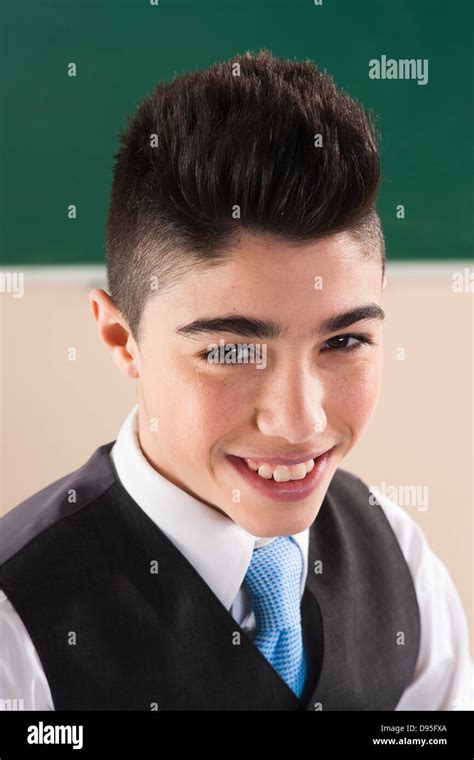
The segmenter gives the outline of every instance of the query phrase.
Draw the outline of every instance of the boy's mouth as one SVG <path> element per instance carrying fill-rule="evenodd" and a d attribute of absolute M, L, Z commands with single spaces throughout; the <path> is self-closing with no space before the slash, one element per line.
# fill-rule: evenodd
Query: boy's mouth
<path fill-rule="evenodd" d="M 319 455 L 312 457 L 303 458 L 300 462 L 292 459 L 282 458 L 271 458 L 267 459 L 254 457 L 244 457 L 228 454 L 226 458 L 246 481 L 250 485 L 259 492 L 275 500 L 282 501 L 294 501 L 303 499 L 310 495 L 315 489 L 327 468 L 334 446 Z"/>

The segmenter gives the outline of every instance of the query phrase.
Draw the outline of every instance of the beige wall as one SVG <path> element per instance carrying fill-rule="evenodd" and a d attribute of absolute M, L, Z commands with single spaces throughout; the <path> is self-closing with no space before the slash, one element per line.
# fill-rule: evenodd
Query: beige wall
<path fill-rule="evenodd" d="M 459 590 L 472 628 L 473 591 L 472 448 L 472 294 L 451 291 L 451 271 L 461 271 L 467 264 L 448 267 L 388 267 L 389 282 L 383 297 L 386 313 L 384 382 L 379 406 L 360 444 L 344 461 L 343 466 L 361 476 L 369 485 L 428 486 L 428 510 L 407 505 L 406 509 L 423 528 L 432 546 L 448 567 Z M 86 296 L 92 286 L 103 284 L 101 270 L 72 270 L 70 275 L 45 270 L 40 274 L 25 269 L 25 297 L 14 299 L 11 293 L 0 293 L 2 386 L 1 391 L 1 509 L 5 512 L 32 493 L 82 464 L 97 446 L 114 439 L 124 417 L 135 400 L 134 384 L 121 377 L 107 352 L 100 345 Z M 402 346 L 406 357 L 402 362 L 396 358 L 396 350 Z M 70 346 L 76 348 L 77 360 L 68 360 Z"/>

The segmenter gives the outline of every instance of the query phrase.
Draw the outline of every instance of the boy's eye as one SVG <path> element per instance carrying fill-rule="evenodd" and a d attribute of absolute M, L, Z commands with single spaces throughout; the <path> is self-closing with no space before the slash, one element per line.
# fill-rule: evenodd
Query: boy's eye
<path fill-rule="evenodd" d="M 249 352 L 249 346 L 245 344 L 232 344 L 224 347 L 225 354 L 229 357 L 229 362 L 221 362 L 216 359 L 215 349 L 203 351 L 198 354 L 198 358 L 202 361 L 211 365 L 235 367 L 248 364 L 252 362 L 251 352 Z M 329 339 L 323 344 L 322 351 L 327 351 L 341 353 L 347 353 L 362 348 L 364 344 L 368 345 L 372 345 L 373 341 L 369 336 L 360 334 L 343 334 Z"/>
<path fill-rule="evenodd" d="M 372 345 L 373 341 L 369 336 L 357 334 L 345 334 L 336 336 L 327 340 L 323 346 L 328 346 L 329 348 L 324 348 L 321 350 L 326 351 L 328 350 L 333 351 L 346 352 L 359 349 L 365 344 Z"/>
<path fill-rule="evenodd" d="M 250 348 L 248 344 L 230 344 L 222 347 L 222 353 L 220 354 L 214 349 L 204 351 L 198 354 L 199 358 L 210 365 L 225 366 L 233 367 L 252 363 L 254 353 Z M 219 356 L 225 356 L 227 360 L 223 361 L 219 360 Z"/>

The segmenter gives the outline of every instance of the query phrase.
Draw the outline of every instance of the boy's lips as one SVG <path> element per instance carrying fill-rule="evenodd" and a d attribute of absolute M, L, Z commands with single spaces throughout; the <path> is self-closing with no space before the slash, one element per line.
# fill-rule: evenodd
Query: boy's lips
<path fill-rule="evenodd" d="M 225 455 L 227 459 L 233 467 L 252 488 L 261 494 L 275 501 L 286 502 L 303 500 L 312 494 L 321 481 L 327 469 L 334 446 L 314 459 L 314 468 L 302 479 L 277 482 L 273 478 L 265 479 L 249 468 L 245 460 L 255 458 L 249 457 L 244 458 L 230 454 Z M 285 464 L 290 466 L 298 462 L 298 460 L 286 458 L 270 458 L 264 461 L 270 464 Z M 305 461 L 314 457 L 308 456 Z"/>

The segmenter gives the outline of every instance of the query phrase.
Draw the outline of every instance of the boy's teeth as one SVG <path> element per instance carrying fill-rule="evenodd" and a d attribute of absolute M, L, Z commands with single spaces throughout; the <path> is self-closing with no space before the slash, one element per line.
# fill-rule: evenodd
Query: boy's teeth
<path fill-rule="evenodd" d="M 300 464 L 289 467 L 289 472 L 292 480 L 296 480 L 303 479 L 307 473 L 306 467 L 304 463 L 300 463 Z"/>
<path fill-rule="evenodd" d="M 270 479 L 272 476 L 272 471 L 271 467 L 267 464 L 262 464 L 258 469 L 258 475 L 266 479 Z"/>
<path fill-rule="evenodd" d="M 265 479 L 269 479 L 273 478 L 276 482 L 286 482 L 290 480 L 299 480 L 304 478 L 307 474 L 311 472 L 314 467 L 314 460 L 309 460 L 306 462 L 290 466 L 289 467 L 282 465 L 273 466 L 266 463 L 259 465 L 255 460 L 247 459 L 246 462 L 248 466 L 252 471 L 257 472 L 259 476 Z"/>
<path fill-rule="evenodd" d="M 277 465 L 273 473 L 273 479 L 277 482 L 286 482 L 291 479 L 289 467 L 282 465 Z"/>

